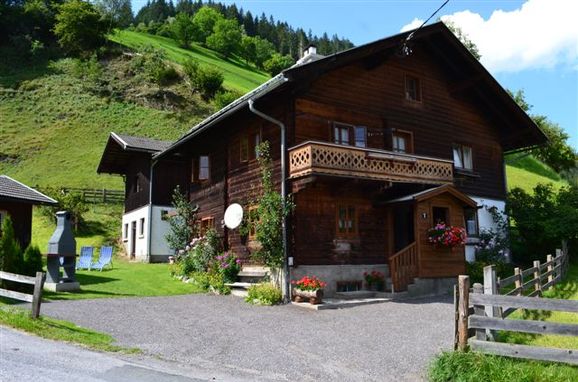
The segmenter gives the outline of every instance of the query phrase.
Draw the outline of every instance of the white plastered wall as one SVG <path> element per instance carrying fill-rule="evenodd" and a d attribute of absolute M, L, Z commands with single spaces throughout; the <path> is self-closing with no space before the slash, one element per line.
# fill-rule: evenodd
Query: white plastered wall
<path fill-rule="evenodd" d="M 505 201 L 501 200 L 492 199 L 484 198 L 468 195 L 472 199 L 478 204 L 478 207 L 483 207 L 478 209 L 478 217 L 479 231 L 491 229 L 497 229 L 496 225 L 493 220 L 492 216 L 488 210 L 488 209 L 492 207 L 496 207 L 499 211 L 505 214 Z M 475 262 L 475 246 L 476 242 L 474 241 L 465 246 L 465 251 L 466 261 L 471 262 Z"/>
<path fill-rule="evenodd" d="M 171 212 L 174 208 L 166 206 L 153 206 L 151 218 L 152 224 L 150 227 L 151 231 L 151 253 L 148 252 L 149 218 L 150 207 L 148 205 L 124 214 L 122 220 L 122 226 L 123 242 L 126 253 L 130 255 L 132 240 L 132 223 L 136 221 L 135 254 L 135 260 L 145 262 L 166 260 L 171 253 L 165 238 L 170 228 L 168 221 L 162 219 L 164 211 Z M 141 219 L 144 219 L 144 229 L 141 234 Z M 128 233 L 125 235 L 125 227 L 128 227 Z"/>
<path fill-rule="evenodd" d="M 162 220 L 163 211 L 169 212 L 174 211 L 174 208 L 167 206 L 153 206 L 152 215 L 152 229 L 151 252 L 154 261 L 158 261 L 162 260 L 161 257 L 167 257 L 173 254 L 166 241 L 165 236 L 169 233 L 170 227 L 168 220 Z"/>
<path fill-rule="evenodd" d="M 148 205 L 124 214 L 123 213 L 122 224 L 122 237 L 126 253 L 130 256 L 131 252 L 133 238 L 135 241 L 135 259 L 139 261 L 148 261 L 147 245 L 148 225 L 149 207 Z M 136 234 L 134 238 L 132 236 L 132 224 L 134 221 L 136 225 Z M 140 220 L 144 218 L 144 232 L 140 233 Z"/>

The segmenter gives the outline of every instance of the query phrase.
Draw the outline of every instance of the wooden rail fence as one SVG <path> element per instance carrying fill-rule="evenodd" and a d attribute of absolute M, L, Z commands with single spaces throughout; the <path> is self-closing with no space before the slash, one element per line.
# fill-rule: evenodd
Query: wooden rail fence
<path fill-rule="evenodd" d="M 496 342 L 495 331 L 501 330 L 537 334 L 551 334 L 573 336 L 578 336 L 578 325 L 534 320 L 505 319 L 517 309 L 560 311 L 578 313 L 578 301 L 570 300 L 541 298 L 541 293 L 561 281 L 567 270 L 568 258 L 566 248 L 563 250 L 557 250 L 557 256 L 548 256 L 547 261 L 541 265 L 539 261 L 534 262 L 533 267 L 523 270 L 516 268 L 515 275 L 501 280 L 496 277 L 495 266 L 484 267 L 484 285 L 476 283 L 471 290 L 469 276 L 459 276 L 455 294 L 455 349 L 464 351 L 469 345 L 472 349 L 492 354 L 512 357 L 569 363 L 578 365 L 578 352 L 574 349 L 558 349 Z"/>
<path fill-rule="evenodd" d="M 45 279 L 45 272 L 37 272 L 35 277 L 26 276 L 2 271 L 0 271 L 0 280 L 5 280 L 23 284 L 34 285 L 34 289 L 33 294 L 29 294 L 0 288 L 0 296 L 6 297 L 26 302 L 32 303 L 31 316 L 34 320 L 39 317 L 41 304 L 43 286 Z"/>
<path fill-rule="evenodd" d="M 100 189 L 86 188 L 64 187 L 60 187 L 57 191 L 65 193 L 74 193 L 82 195 L 83 200 L 88 203 L 120 203 L 124 202 L 125 196 L 125 192 L 122 190 Z M 36 186 L 35 188 L 41 191 L 49 191 L 49 189 Z"/>

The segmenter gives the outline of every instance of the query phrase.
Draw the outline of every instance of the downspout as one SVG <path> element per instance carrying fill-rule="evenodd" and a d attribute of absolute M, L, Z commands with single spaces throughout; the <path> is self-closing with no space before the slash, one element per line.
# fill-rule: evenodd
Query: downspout
<path fill-rule="evenodd" d="M 281 150 L 281 196 L 283 201 L 285 201 L 287 196 L 285 175 L 286 173 L 286 128 L 284 123 L 270 116 L 263 113 L 255 108 L 253 99 L 249 99 L 248 103 L 250 111 L 260 117 L 280 127 L 281 139 L 280 152 Z M 290 280 L 288 256 L 287 243 L 287 220 L 286 216 L 283 216 L 282 223 L 282 237 L 284 261 L 284 287 L 283 289 L 284 299 L 286 303 L 290 301 Z"/>
<path fill-rule="evenodd" d="M 152 215 L 153 205 L 152 201 L 153 187 L 153 169 L 157 162 L 156 160 L 151 160 L 150 172 L 149 177 L 149 202 L 148 221 L 147 244 L 147 253 L 148 261 L 151 262 L 151 253 L 152 231 Z"/>

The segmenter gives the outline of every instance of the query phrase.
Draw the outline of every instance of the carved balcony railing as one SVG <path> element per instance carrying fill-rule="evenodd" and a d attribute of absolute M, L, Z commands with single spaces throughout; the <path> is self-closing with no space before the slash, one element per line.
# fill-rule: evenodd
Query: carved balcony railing
<path fill-rule="evenodd" d="M 370 149 L 319 142 L 308 141 L 289 149 L 289 174 L 291 179 L 315 174 L 341 176 L 389 181 L 436 184 L 453 183 L 453 162 L 448 160 L 397 153 L 389 151 Z"/>

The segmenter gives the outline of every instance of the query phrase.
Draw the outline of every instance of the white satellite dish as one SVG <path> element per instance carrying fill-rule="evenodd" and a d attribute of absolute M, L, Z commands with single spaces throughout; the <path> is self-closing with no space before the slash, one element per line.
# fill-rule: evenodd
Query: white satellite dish
<path fill-rule="evenodd" d="M 229 205 L 226 210 L 224 215 L 224 219 L 226 227 L 230 229 L 234 229 L 238 227 L 241 223 L 243 218 L 243 209 L 241 205 L 237 203 L 232 203 L 234 204 Z"/>

